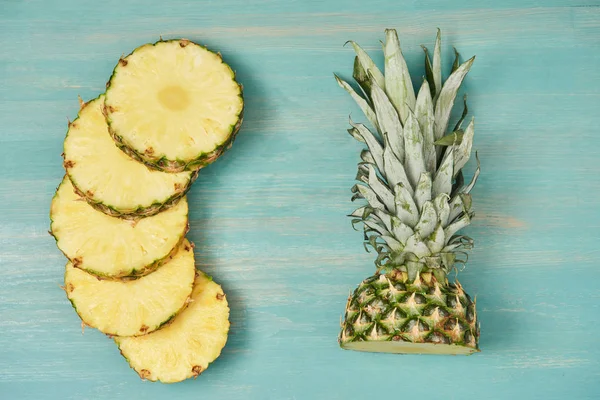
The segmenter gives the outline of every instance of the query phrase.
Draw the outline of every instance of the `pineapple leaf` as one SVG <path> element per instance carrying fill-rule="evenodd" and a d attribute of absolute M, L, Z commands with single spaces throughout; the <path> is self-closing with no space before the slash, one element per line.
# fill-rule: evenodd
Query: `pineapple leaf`
<path fill-rule="evenodd" d="M 364 143 L 365 141 L 361 135 L 359 134 L 358 130 L 354 128 L 349 128 L 351 129 L 347 129 L 348 133 L 355 139 L 360 142 L 362 142 Z"/>
<path fill-rule="evenodd" d="M 426 169 L 432 174 L 434 174 L 437 166 L 436 163 L 436 153 L 434 143 L 434 115 L 433 102 L 431 97 L 431 93 L 428 82 L 424 79 L 416 100 L 415 111 L 415 115 L 418 121 L 423 137 L 423 153 Z"/>
<path fill-rule="evenodd" d="M 433 182 L 433 195 L 436 196 L 443 193 L 448 194 L 451 192 L 452 186 L 453 168 L 454 162 L 454 148 L 450 147 L 446 154 L 436 175 Z"/>
<path fill-rule="evenodd" d="M 386 185 L 381 182 L 374 167 L 369 164 L 368 169 L 369 169 L 368 182 L 369 187 L 375 192 L 380 200 L 391 213 L 395 212 L 395 208 L 394 195 Z"/>
<path fill-rule="evenodd" d="M 363 149 L 361 152 L 360 156 L 364 163 L 376 164 L 375 160 L 372 155 L 370 151 L 366 149 Z"/>
<path fill-rule="evenodd" d="M 392 29 L 385 29 L 386 39 L 384 47 L 385 67 L 385 91 L 400 116 L 402 122 L 406 121 L 409 110 L 414 109 L 415 103 L 415 95 L 407 65 L 401 51 L 400 45 L 396 30 Z"/>
<path fill-rule="evenodd" d="M 454 162 L 454 173 L 457 174 L 464 166 L 467 162 L 470 157 L 472 146 L 474 134 L 474 118 L 472 118 L 464 133 L 461 143 L 457 146 Z"/>
<path fill-rule="evenodd" d="M 433 231 L 426 240 L 425 242 L 427 246 L 430 250 L 432 254 L 440 253 L 444 247 L 445 243 L 445 238 L 446 238 L 442 224 L 438 223 Z"/>
<path fill-rule="evenodd" d="M 403 247 L 403 245 L 393 237 L 386 235 L 382 235 L 381 237 L 386 243 L 390 249 L 390 250 L 395 251 L 402 251 Z"/>
<path fill-rule="evenodd" d="M 464 214 L 463 216 L 454 222 L 449 225 L 444 229 L 444 233 L 447 239 L 451 237 L 457 232 L 461 229 L 469 225 L 471 221 L 471 219 L 469 215 L 468 214 Z"/>
<path fill-rule="evenodd" d="M 390 100 L 381 87 L 373 80 L 371 93 L 373 100 L 378 125 L 382 134 L 387 134 L 392 149 L 398 159 L 402 162 L 404 162 L 404 154 L 403 129 L 397 112 Z"/>
<path fill-rule="evenodd" d="M 423 241 L 418 233 L 416 233 L 410 237 L 409 237 L 403 251 L 406 253 L 411 253 L 415 255 L 418 259 L 431 255 L 431 253 L 429 249 Z"/>
<path fill-rule="evenodd" d="M 350 125 L 356 130 L 355 135 L 362 137 L 364 142 L 366 143 L 373 158 L 377 167 L 381 170 L 383 170 L 383 150 L 381 145 L 379 141 L 375 135 L 367 128 L 362 124 L 355 124 L 350 118 Z"/>
<path fill-rule="evenodd" d="M 426 202 L 431 200 L 432 187 L 432 183 L 431 176 L 429 172 L 423 172 L 420 177 L 414 196 L 417 207 L 421 213 L 423 209 L 423 206 Z"/>
<path fill-rule="evenodd" d="M 358 57 L 355 57 L 353 72 L 353 77 L 360 87 L 368 100 L 370 98 L 371 84 L 370 80 L 367 73 L 362 66 Z"/>
<path fill-rule="evenodd" d="M 417 233 L 422 237 L 428 237 L 432 233 L 436 226 L 438 222 L 438 217 L 434 206 L 431 201 L 428 201 L 424 204 L 419 221 L 415 227 L 415 233 Z"/>
<path fill-rule="evenodd" d="M 454 73 L 458 68 L 460 65 L 460 55 L 456 48 L 454 46 L 453 49 L 455 54 L 455 58 L 454 62 L 452 66 L 451 73 Z"/>
<path fill-rule="evenodd" d="M 442 226 L 446 226 L 448 224 L 451 211 L 451 207 L 449 204 L 449 198 L 447 194 L 441 192 L 434 200 L 434 206 L 438 215 L 438 219 Z"/>
<path fill-rule="evenodd" d="M 367 206 L 363 206 L 355 210 L 350 214 L 347 216 L 361 218 L 361 220 L 367 218 L 368 214 L 368 209 L 371 208 Z"/>
<path fill-rule="evenodd" d="M 386 211 L 382 210 L 375 210 L 374 213 L 375 218 L 378 218 L 381 222 L 386 228 L 389 232 L 393 232 L 393 229 L 392 216 L 387 213 Z"/>
<path fill-rule="evenodd" d="M 423 137 L 418 122 L 413 113 L 409 111 L 409 114 L 404 127 L 404 139 L 405 157 L 404 164 L 407 175 L 414 188 L 417 185 L 421 174 L 426 171 L 424 158 L 423 155 Z"/>
<path fill-rule="evenodd" d="M 395 198 L 396 214 L 402 222 L 410 227 L 414 227 L 418 222 L 419 217 L 419 213 L 416 205 L 411 195 L 407 189 L 402 184 L 398 184 L 395 188 Z"/>
<path fill-rule="evenodd" d="M 449 221 L 454 221 L 458 217 L 464 213 L 467 214 L 469 213 L 470 209 L 470 195 L 460 193 L 453 198 L 449 205 L 450 207 Z M 468 195 L 469 199 L 466 199 Z M 469 204 L 466 204 L 467 201 Z"/>
<path fill-rule="evenodd" d="M 405 244 L 409 237 L 413 235 L 414 233 L 413 229 L 412 229 L 401 221 L 398 217 L 391 217 L 392 225 L 392 232 L 395 238 L 403 244 Z"/>
<path fill-rule="evenodd" d="M 436 93 L 437 95 L 436 90 L 433 73 L 433 69 L 429 55 L 428 48 L 423 45 L 421 46 L 425 54 L 425 63 L 426 79 L 428 82 L 428 86 L 430 90 L 431 97 L 435 99 Z"/>
<path fill-rule="evenodd" d="M 383 226 L 372 220 L 367 219 L 363 221 L 364 226 L 370 228 L 370 230 L 378 233 L 383 236 L 384 235 L 390 235 L 390 233 Z"/>
<path fill-rule="evenodd" d="M 451 111 L 453 107 L 456 96 L 464 78 L 469 71 L 476 57 L 472 57 L 460 66 L 455 72 L 450 75 L 444 84 L 435 103 L 435 116 L 434 131 L 436 140 L 444 136 L 449 120 Z"/>
<path fill-rule="evenodd" d="M 353 188 L 353 192 L 358 192 L 353 199 L 358 198 L 364 198 L 369 204 L 373 209 L 385 209 L 385 205 L 379 200 L 377 194 L 370 188 L 364 185 L 360 184 L 356 184 Z"/>
<path fill-rule="evenodd" d="M 383 154 L 384 172 L 387 180 L 390 187 L 394 187 L 398 184 L 401 183 L 406 186 L 412 196 L 413 191 L 403 166 L 394 153 L 389 142 L 389 138 L 387 134 L 384 134 L 384 149 Z"/>
<path fill-rule="evenodd" d="M 381 88 L 385 88 L 385 80 L 383 75 L 379 69 L 375 64 L 371 58 L 357 43 L 353 41 L 348 41 L 353 47 L 356 53 L 363 70 L 371 74 L 377 83 Z"/>
<path fill-rule="evenodd" d="M 460 145 L 462 142 L 464 134 L 464 130 L 457 130 L 435 141 L 434 144 L 440 146 L 447 146 Z"/>
<path fill-rule="evenodd" d="M 441 60 L 441 32 L 438 27 L 434 49 L 433 58 L 432 68 L 433 80 L 435 87 L 436 96 L 433 101 L 435 102 L 442 92 L 442 83 Z"/>
<path fill-rule="evenodd" d="M 471 181 L 462 191 L 462 193 L 466 193 L 466 194 L 470 193 L 470 192 L 475 185 L 480 173 L 480 161 L 478 157 L 478 154 L 476 153 L 477 168 L 476 169 L 473 177 Z"/>
<path fill-rule="evenodd" d="M 456 124 L 454 128 L 454 131 L 456 131 L 460 129 L 464 120 L 468 114 L 467 95 L 466 93 L 463 98 L 463 111 L 459 120 Z"/>
<path fill-rule="evenodd" d="M 371 124 L 378 130 L 377 118 L 374 111 L 365 99 L 355 92 L 355 91 L 350 85 L 335 74 L 334 75 L 336 80 L 339 86 L 348 92 L 358 105 L 361 109 Z"/>

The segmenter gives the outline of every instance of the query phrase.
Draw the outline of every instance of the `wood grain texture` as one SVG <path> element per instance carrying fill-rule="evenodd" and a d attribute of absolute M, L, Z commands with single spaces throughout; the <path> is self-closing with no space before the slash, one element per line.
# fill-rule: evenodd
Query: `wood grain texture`
<path fill-rule="evenodd" d="M 599 0 L 413 1 L 374 0 L 370 2 L 243 0 L 199 1 L 134 1 L 0 0 L 0 262 L 0 398 L 4 400 L 39 399 L 357 399 L 369 396 L 462 399 L 591 399 L 600 396 L 600 351 L 594 335 L 600 320 L 598 273 L 600 226 L 600 67 L 600 4 Z M 232 309 L 232 331 L 223 355 L 198 379 L 173 386 L 141 382 L 108 338 L 90 329 L 82 337 L 78 319 L 60 288 L 65 261 L 47 233 L 49 203 L 63 174 L 60 155 L 67 119 L 76 116 L 78 94 L 87 100 L 100 94 L 118 57 L 145 42 L 159 38 L 189 37 L 222 52 L 244 85 L 247 104 L 245 122 L 236 144 L 222 159 L 202 172 L 190 195 L 191 224 L 198 265 L 224 286 Z M 467 268 L 460 273 L 461 283 L 477 299 L 482 327 L 481 353 L 467 358 L 453 357 L 374 355 L 340 350 L 335 342 L 347 293 L 373 271 L 373 255 L 363 252 L 360 234 L 352 230 L 346 214 L 354 208 L 349 199 L 360 147 L 345 131 L 349 112 L 358 120 L 361 113 L 333 80 L 333 71 L 349 77 L 354 54 L 342 44 L 350 38 L 359 42 L 381 62 L 380 41 L 385 27 L 396 27 L 416 83 L 423 72 L 421 43 L 432 46 L 436 27 L 443 29 L 446 74 L 450 64 L 453 44 L 465 56 L 478 55 L 465 86 L 477 123 L 475 145 L 482 161 L 482 176 L 473 194 L 477 217 L 467 232 L 477 240 Z"/>

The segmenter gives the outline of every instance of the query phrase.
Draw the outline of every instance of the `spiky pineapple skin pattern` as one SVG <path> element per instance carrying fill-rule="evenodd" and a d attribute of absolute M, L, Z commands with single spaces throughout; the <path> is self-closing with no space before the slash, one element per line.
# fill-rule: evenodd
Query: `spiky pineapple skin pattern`
<path fill-rule="evenodd" d="M 479 351 L 478 344 L 479 331 L 475 303 L 458 282 L 454 283 L 440 283 L 432 273 L 422 272 L 411 282 L 405 272 L 395 269 L 387 273 L 376 274 L 364 280 L 354 291 L 348 300 L 339 340 L 340 345 L 343 349 L 353 342 L 374 341 L 424 343 L 468 347 L 470 353 Z"/>
<path fill-rule="evenodd" d="M 155 203 L 148 207 L 140 207 L 133 211 L 123 212 L 101 202 L 95 201 L 84 192 L 78 189 L 76 181 L 70 177 L 69 178 L 73 184 L 74 192 L 86 200 L 92 207 L 101 212 L 112 217 L 120 218 L 128 220 L 135 220 L 156 215 L 173 207 L 186 195 L 197 178 L 199 173 L 199 170 L 193 172 L 192 176 L 188 185 L 182 189 L 178 191 L 170 198 L 166 201 L 161 203 Z"/>

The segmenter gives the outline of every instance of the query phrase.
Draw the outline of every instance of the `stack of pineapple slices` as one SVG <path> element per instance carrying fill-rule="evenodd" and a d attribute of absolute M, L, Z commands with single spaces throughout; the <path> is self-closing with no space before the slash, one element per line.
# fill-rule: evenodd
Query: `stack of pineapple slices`
<path fill-rule="evenodd" d="M 188 230 L 188 203 L 185 195 L 196 178 L 200 168 L 216 160 L 232 143 L 242 122 L 243 106 L 242 92 L 233 72 L 220 56 L 188 40 L 161 40 L 157 43 L 144 45 L 119 61 L 107 85 L 106 93 L 80 106 L 78 118 L 70 123 L 64 145 L 64 165 L 66 174 L 51 203 L 51 233 L 67 259 L 64 286 L 68 298 L 84 324 L 95 328 L 112 337 L 131 366 L 145 380 L 175 382 L 197 376 L 218 357 L 226 342 L 229 328 L 229 307 L 221 287 L 195 268 L 193 246 L 185 237 Z"/>

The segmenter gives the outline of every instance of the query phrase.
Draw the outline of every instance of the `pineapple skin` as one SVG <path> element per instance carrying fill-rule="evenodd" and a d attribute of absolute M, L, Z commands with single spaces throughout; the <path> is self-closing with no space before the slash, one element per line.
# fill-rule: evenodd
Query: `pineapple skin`
<path fill-rule="evenodd" d="M 242 108 L 238 116 L 237 123 L 231 126 L 231 133 L 227 140 L 210 152 L 198 154 L 193 160 L 189 160 L 169 159 L 165 156 L 159 157 L 139 151 L 128 145 L 121 135 L 111 125 L 110 116 L 111 110 L 105 106 L 104 111 L 107 121 L 109 133 L 119 148 L 133 159 L 144 164 L 148 167 L 157 170 L 165 172 L 173 173 L 198 170 L 210 164 L 215 161 L 226 151 L 230 149 L 235 140 L 243 122 L 245 104 L 243 94 L 243 85 L 238 84 L 240 91 L 239 95 L 242 101 Z M 161 40 L 153 44 L 147 44 L 143 46 L 153 46 L 159 43 L 172 42 L 186 43 L 191 43 L 203 47 L 208 50 L 206 47 L 190 41 L 186 39 L 172 39 L 170 40 Z M 116 74 L 120 63 L 117 63 L 106 85 L 107 91 L 110 89 L 112 79 Z M 235 81 L 236 75 L 229 65 L 225 64 L 230 70 L 233 78 Z M 134 53 L 139 49 L 134 49 L 128 56 Z"/>
<path fill-rule="evenodd" d="M 342 348 L 347 348 L 354 342 L 405 342 L 409 343 L 458 346 L 466 348 L 456 352 L 446 349 L 445 354 L 469 354 L 479 351 L 479 325 L 476 312 L 476 304 L 464 290 L 458 281 L 451 283 L 438 281 L 433 273 L 426 270 L 417 275 L 413 281 L 409 280 L 407 273 L 398 269 L 393 269 L 386 273 L 376 274 L 364 280 L 354 291 L 348 299 L 338 341 Z M 433 346 L 419 353 L 436 353 Z"/>

